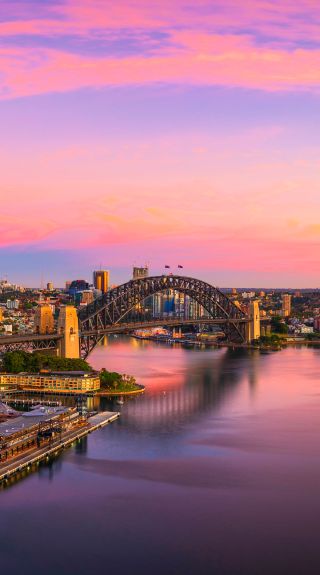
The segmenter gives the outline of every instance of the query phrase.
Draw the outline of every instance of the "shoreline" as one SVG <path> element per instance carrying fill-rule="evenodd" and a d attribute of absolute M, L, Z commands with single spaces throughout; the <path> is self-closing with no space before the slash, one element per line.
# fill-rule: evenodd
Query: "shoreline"
<path fill-rule="evenodd" d="M 143 393 L 145 390 L 145 386 L 138 384 L 137 383 L 138 388 L 130 391 L 105 390 L 96 392 L 95 396 L 101 397 L 118 396 L 122 396 L 135 395 Z"/>
<path fill-rule="evenodd" d="M 172 345 L 178 343 L 182 345 L 199 346 L 203 345 L 206 347 L 219 347 L 238 348 L 247 349 L 276 350 L 282 349 L 289 345 L 298 346 L 320 345 L 320 339 L 314 340 L 300 339 L 295 341 L 293 340 L 287 340 L 279 341 L 279 345 L 273 347 L 269 345 L 262 345 L 244 343 L 240 343 L 209 341 L 190 340 L 169 338 L 167 339 L 154 336 L 147 336 L 145 337 L 133 335 L 133 337 L 142 341 L 152 341 Z"/>

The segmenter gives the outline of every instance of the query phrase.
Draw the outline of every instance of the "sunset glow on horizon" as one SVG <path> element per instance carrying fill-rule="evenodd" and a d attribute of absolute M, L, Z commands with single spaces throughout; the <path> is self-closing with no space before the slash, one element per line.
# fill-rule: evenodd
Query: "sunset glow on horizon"
<path fill-rule="evenodd" d="M 103 0 L 3 0 L 0 7 L 0 141 L 1 195 L 0 276 L 39 286 L 41 275 L 61 286 L 66 279 L 91 276 L 91 272 L 99 263 L 112 270 L 112 284 L 128 280 L 132 264 L 150 262 L 150 273 L 161 273 L 164 264 L 183 264 L 186 275 L 198 276 L 220 286 L 317 287 L 319 283 L 320 243 L 320 159 L 319 110 L 320 58 L 320 9 L 314 1 L 237 0 L 113 1 Z"/>

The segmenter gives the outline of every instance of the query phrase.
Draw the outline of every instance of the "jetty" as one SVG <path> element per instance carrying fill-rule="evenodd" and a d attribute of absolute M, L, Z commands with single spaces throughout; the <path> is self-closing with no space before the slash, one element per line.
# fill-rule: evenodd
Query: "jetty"
<path fill-rule="evenodd" d="M 0 484 L 4 484 L 14 475 L 24 470 L 28 470 L 37 465 L 42 461 L 51 459 L 50 457 L 56 456 L 64 449 L 71 445 L 76 441 L 86 436 L 92 432 L 116 420 L 120 416 L 120 412 L 110 412 L 104 411 L 89 417 L 75 428 L 60 432 L 57 436 L 44 445 L 41 445 L 22 452 L 18 455 L 10 459 L 0 462 Z"/>

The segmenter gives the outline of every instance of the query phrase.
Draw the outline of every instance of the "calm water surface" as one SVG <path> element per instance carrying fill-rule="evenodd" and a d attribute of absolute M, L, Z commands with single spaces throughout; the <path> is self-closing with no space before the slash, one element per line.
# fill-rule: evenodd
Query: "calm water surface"
<path fill-rule="evenodd" d="M 96 349 L 90 358 L 92 365 L 135 375 L 146 387 L 145 395 L 125 401 L 119 421 L 91 435 L 52 463 L 0 493 L 0 557 L 1 573 L 31 575 L 40 574 L 79 575 L 92 573 L 139 574 L 144 573 L 157 574 L 311 574 L 320 572 L 319 526 L 320 522 L 320 349 L 289 349 L 274 353 L 240 350 L 193 350 L 119 337 Z M 103 401 L 100 407 L 118 409 L 117 405 Z"/>

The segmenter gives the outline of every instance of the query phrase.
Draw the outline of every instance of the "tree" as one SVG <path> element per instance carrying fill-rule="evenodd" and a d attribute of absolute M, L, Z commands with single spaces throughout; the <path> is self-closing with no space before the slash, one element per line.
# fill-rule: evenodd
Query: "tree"
<path fill-rule="evenodd" d="M 27 361 L 26 360 L 26 353 L 19 351 L 7 352 L 9 353 L 4 354 L 3 361 L 3 367 L 4 371 L 11 373 L 19 373 L 26 370 Z"/>
<path fill-rule="evenodd" d="M 91 366 L 84 360 L 80 358 L 63 358 L 37 353 L 29 353 L 22 351 L 16 351 L 14 352 L 7 352 L 3 357 L 3 369 L 8 372 L 13 373 L 18 373 L 22 371 L 36 373 L 43 369 L 51 371 L 92 371 Z"/>
<path fill-rule="evenodd" d="M 281 334 L 287 334 L 288 332 L 288 328 L 287 324 L 283 322 L 279 316 L 275 316 L 277 317 L 272 318 L 271 323 L 271 328 L 273 332 Z"/>

